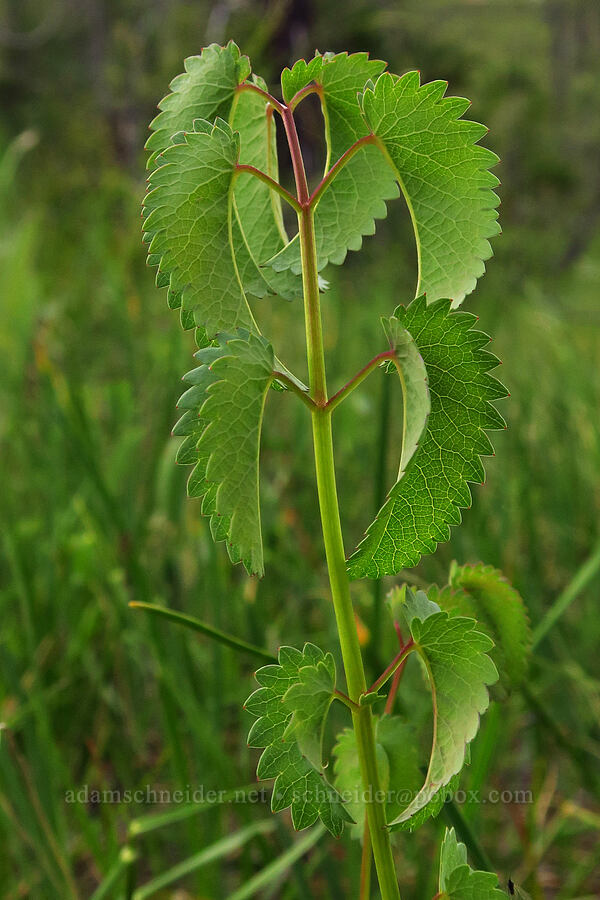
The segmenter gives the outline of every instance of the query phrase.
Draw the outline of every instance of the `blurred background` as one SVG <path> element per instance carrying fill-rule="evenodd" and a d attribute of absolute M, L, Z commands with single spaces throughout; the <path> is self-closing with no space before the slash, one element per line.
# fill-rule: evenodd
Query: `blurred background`
<path fill-rule="evenodd" d="M 483 722 L 462 788 L 532 791 L 531 803 L 463 804 L 459 812 L 506 886 L 510 876 L 536 898 L 600 898 L 600 664 L 599 660 L 600 360 L 600 4 L 595 0 L 345 0 L 343 5 L 313 0 L 182 2 L 178 0 L 1 0 L 0 5 L 0 435 L 2 471 L 0 506 L 0 896 L 10 898 L 144 897 L 215 898 L 254 896 L 251 877 L 274 859 L 279 867 L 259 897 L 338 898 L 354 895 L 361 851 L 349 836 L 315 842 L 300 867 L 281 856 L 297 837 L 285 815 L 272 820 L 267 804 L 196 803 L 192 808 L 156 802 L 98 802 L 92 791 L 226 789 L 252 784 L 257 753 L 245 747 L 250 718 L 240 707 L 252 688 L 253 661 L 127 606 L 130 600 L 163 602 L 272 650 L 282 643 L 336 646 L 316 506 L 310 436 L 303 406 L 280 394 L 270 397 L 263 442 L 262 503 L 267 575 L 259 582 L 230 566 L 223 545 L 214 546 L 197 502 L 185 498 L 186 472 L 173 464 L 178 440 L 170 437 L 182 374 L 190 368 L 193 337 L 182 332 L 146 264 L 139 230 L 147 124 L 184 59 L 212 41 L 235 39 L 276 93 L 280 68 L 322 50 L 367 50 L 399 73 L 418 67 L 424 80 L 447 78 L 450 93 L 472 97 L 471 117 L 491 127 L 485 143 L 499 154 L 503 226 L 488 273 L 466 304 L 492 336 L 512 398 L 501 405 L 510 428 L 497 436 L 485 486 L 473 488 L 474 504 L 450 542 L 420 564 L 416 577 L 443 584 L 450 562 L 484 561 L 502 569 L 524 596 L 535 628 L 553 608 L 564 611 L 536 646 L 527 689 L 495 701 Z M 359 254 L 350 253 L 343 268 L 329 268 L 324 310 L 330 385 L 339 386 L 381 347 L 379 317 L 413 296 L 415 249 L 405 210 L 398 201 Z M 394 402 L 375 375 L 336 413 L 335 438 L 347 548 L 355 547 L 395 466 Z M 439 843 L 445 822 L 442 817 L 396 843 L 404 898 L 433 896 Z M 260 314 L 286 361 L 301 375 L 305 371 L 301 308 L 263 299 Z M 388 585 L 359 584 L 353 590 L 370 672 L 394 644 L 385 624 L 373 642 L 374 608 Z M 323 161 L 322 124 L 311 97 L 301 109 L 302 138 L 313 175 Z M 199 860 L 198 854 L 227 834 L 234 843 Z M 409 681 L 403 703 L 408 707 L 422 687 Z"/>

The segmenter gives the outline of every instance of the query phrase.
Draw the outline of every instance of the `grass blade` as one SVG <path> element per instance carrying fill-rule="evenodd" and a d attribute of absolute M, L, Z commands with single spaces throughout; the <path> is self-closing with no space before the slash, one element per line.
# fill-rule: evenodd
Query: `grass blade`
<path fill-rule="evenodd" d="M 137 858 L 137 852 L 128 846 L 122 848 L 116 861 L 109 871 L 106 877 L 91 896 L 90 900 L 105 900 L 105 898 L 114 896 L 113 890 L 121 878 L 130 868 L 135 862 Z"/>
<path fill-rule="evenodd" d="M 211 802 L 207 800 L 183 805 L 173 810 L 162 813 L 152 814 L 132 820 L 129 825 L 128 835 L 132 839 L 160 828 L 180 822 L 223 803 L 235 802 L 241 793 L 245 796 L 251 792 L 257 793 L 260 789 L 254 784 L 225 792 L 217 801 Z"/>
<path fill-rule="evenodd" d="M 325 834 L 325 827 L 319 823 L 307 835 L 297 842 L 287 851 L 278 857 L 248 881 L 244 885 L 229 896 L 228 900 L 246 900 L 278 878 L 286 876 L 292 865 L 306 853 Z M 138 900 L 137 896 L 134 900 Z"/>
<path fill-rule="evenodd" d="M 536 647 L 594 577 L 600 569 L 600 543 L 599 541 L 593 552 L 579 569 L 571 581 L 554 602 L 533 631 L 532 650 Z"/>
<path fill-rule="evenodd" d="M 159 605 L 144 602 L 133 601 L 128 604 L 133 608 L 144 609 L 153 614 L 167 619 L 201 633 L 210 638 L 235 650 L 256 656 L 263 660 L 276 663 L 277 659 L 274 655 L 263 649 L 237 638 L 198 620 L 193 617 L 178 612 Z"/>
<path fill-rule="evenodd" d="M 233 852 L 241 847 L 255 836 L 259 834 L 265 834 L 274 830 L 275 822 L 271 820 L 262 820 L 246 827 L 233 834 L 214 843 L 168 870 L 138 889 L 133 893 L 132 900 L 145 900 L 149 897 L 153 896 L 165 887 L 208 864 Z"/>

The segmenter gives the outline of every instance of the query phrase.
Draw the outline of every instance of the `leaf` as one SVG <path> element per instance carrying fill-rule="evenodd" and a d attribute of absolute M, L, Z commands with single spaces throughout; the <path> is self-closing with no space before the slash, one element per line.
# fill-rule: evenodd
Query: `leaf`
<path fill-rule="evenodd" d="M 381 718 L 375 717 L 376 751 L 380 789 L 386 793 L 386 822 L 397 818 L 419 792 L 423 779 L 417 736 L 413 727 L 399 717 L 385 714 Z M 362 783 L 354 730 L 347 728 L 340 733 L 333 751 L 335 758 L 335 785 L 356 824 L 352 828 L 352 835 L 362 839 L 364 829 L 365 807 L 362 794 Z M 440 791 L 409 821 L 393 829 L 412 831 L 430 817 L 438 815 L 448 796 L 458 788 L 458 775 L 444 789 Z"/>
<path fill-rule="evenodd" d="M 202 513 L 211 516 L 211 529 L 215 540 L 226 540 L 232 562 L 242 561 L 249 573 L 262 575 L 264 571 L 259 498 L 259 460 L 260 438 L 266 395 L 273 380 L 274 360 L 272 347 L 264 338 L 240 331 L 236 337 L 221 336 L 219 345 L 199 350 L 195 355 L 201 364 L 183 379 L 191 385 L 179 400 L 178 407 L 186 411 L 173 429 L 173 434 L 186 436 L 176 457 L 179 463 L 196 465 L 188 480 L 188 492 L 191 497 L 203 497 Z"/>
<path fill-rule="evenodd" d="M 185 131 L 192 130 L 194 121 L 199 118 L 213 123 L 217 117 L 228 120 L 238 85 L 248 78 L 251 69 L 248 57 L 242 55 L 237 45 L 232 40 L 224 48 L 214 43 L 203 49 L 200 55 L 189 57 L 184 62 L 185 71 L 170 83 L 171 92 L 159 104 L 160 112 L 150 124 L 151 134 L 146 143 L 146 149 L 152 152 L 148 162 L 148 169 L 160 164 L 159 154 L 170 146 L 173 136 Z"/>
<path fill-rule="evenodd" d="M 318 659 L 314 664 L 305 666 L 299 670 L 298 681 L 289 688 L 283 699 L 284 705 L 293 713 L 284 735 L 285 740 L 295 739 L 302 753 L 317 770 L 323 767 L 322 753 L 323 735 L 327 714 L 334 697 L 336 678 L 336 668 L 332 653 L 327 653 L 323 659 Z"/>
<path fill-rule="evenodd" d="M 402 384 L 403 406 L 402 446 L 398 480 L 403 476 L 410 461 L 417 450 L 418 444 L 426 426 L 431 407 L 426 368 L 417 346 L 408 331 L 402 327 L 397 319 L 393 317 L 388 319 L 382 319 L 384 329 L 395 352 L 393 364 L 396 368 Z"/>
<path fill-rule="evenodd" d="M 472 619 L 461 617 L 451 617 L 445 612 L 437 611 L 434 603 L 428 610 L 421 598 L 406 589 L 404 602 L 399 592 L 398 598 L 392 601 L 392 608 L 402 611 L 404 622 L 408 623 L 415 648 L 426 668 L 432 693 L 434 723 L 431 754 L 427 774 L 422 788 L 408 805 L 390 824 L 393 826 L 411 822 L 415 825 L 413 817 L 429 804 L 433 797 L 460 772 L 465 760 L 466 747 L 476 734 L 480 716 L 487 708 L 489 701 L 487 686 L 497 681 L 498 673 L 487 653 L 493 645 L 491 639 L 476 630 L 477 623 Z"/>
<path fill-rule="evenodd" d="M 398 573 L 401 569 L 416 566 L 422 555 L 433 552 L 437 543 L 449 540 L 451 526 L 461 522 L 460 509 L 471 505 L 469 482 L 483 482 L 485 476 L 480 456 L 492 454 L 493 450 L 485 430 L 505 428 L 504 421 L 490 402 L 507 395 L 504 387 L 487 372 L 498 364 L 497 358 L 483 348 L 490 338 L 472 328 L 477 318 L 469 313 L 450 311 L 450 300 L 440 300 L 430 306 L 422 296 L 405 308 L 401 306 L 394 312 L 399 324 L 411 334 L 422 356 L 427 371 L 431 410 L 426 429 L 405 473 L 392 488 L 385 503 L 357 549 L 347 561 L 350 578 L 368 577 L 377 578 Z"/>
<path fill-rule="evenodd" d="M 484 261 L 491 256 L 489 238 L 499 233 L 496 208 L 500 202 L 493 189 L 500 182 L 488 169 L 499 161 L 497 155 L 476 144 L 488 132 L 484 125 L 460 119 L 471 103 L 463 98 L 444 98 L 448 82 L 436 81 L 420 86 L 419 72 L 410 72 L 400 77 L 384 72 L 374 85 L 367 86 L 361 101 L 366 122 L 377 138 L 385 157 L 394 170 L 411 215 L 417 244 L 418 276 L 416 295 L 426 294 L 429 302 L 442 298 L 452 298 L 456 305 L 475 288 L 476 280 L 485 272 Z"/>
<path fill-rule="evenodd" d="M 380 789 L 386 793 L 386 817 L 390 819 L 396 816 L 407 802 L 407 796 L 413 797 L 422 783 L 414 731 L 411 726 L 394 716 L 385 715 L 375 718 L 376 754 Z M 354 821 L 353 836 L 362 838 L 364 829 L 365 807 L 355 734 L 353 729 L 346 728 L 339 735 L 333 751 L 335 758 L 335 785 Z"/>
<path fill-rule="evenodd" d="M 495 646 L 491 653 L 500 673 L 500 681 L 505 689 L 520 685 L 527 674 L 529 653 L 531 648 L 531 635 L 527 613 L 522 597 L 498 569 L 480 564 L 459 566 L 453 562 L 450 573 L 450 584 L 442 590 L 437 592 L 435 598 L 442 608 L 475 618 L 480 628 L 494 640 Z M 430 592 L 430 597 L 434 600 L 434 594 Z"/>
<path fill-rule="evenodd" d="M 259 167 L 276 179 L 278 166 L 274 123 L 267 113 L 265 99 L 251 91 L 240 91 L 239 86 L 250 77 L 250 62 L 232 41 L 224 47 L 213 44 L 203 50 L 202 55 L 185 59 L 185 72 L 171 83 L 172 92 L 159 105 L 162 111 L 151 124 L 153 131 L 146 145 L 151 152 L 148 168 L 181 162 L 183 155 L 165 154 L 171 145 L 186 143 L 186 133 L 200 130 L 194 123 L 204 121 L 213 125 L 217 118 L 227 121 L 238 134 L 239 162 Z M 288 239 L 283 228 L 280 198 L 262 182 L 252 176 L 244 175 L 225 187 L 219 180 L 224 199 L 231 200 L 227 192 L 233 187 L 234 199 L 228 212 L 231 220 L 230 243 L 235 254 L 239 278 L 245 292 L 260 298 L 269 293 L 277 293 L 289 300 L 302 295 L 301 278 L 291 272 L 277 274 L 270 268 L 261 270 L 259 266 L 283 247 Z M 185 284 L 179 286 L 163 260 L 157 279 L 157 285 L 168 287 L 168 303 L 171 308 L 180 308 Z M 208 234 L 203 216 L 198 220 L 197 196 L 188 211 L 188 229 L 192 239 L 200 233 Z M 176 182 L 169 196 L 163 192 L 159 199 L 168 206 L 181 200 Z M 181 323 L 184 328 L 194 327 L 193 308 L 186 308 L 184 304 Z M 202 191 L 202 181 L 197 186 L 189 182 L 191 172 L 187 169 L 179 176 L 189 184 L 189 191 Z M 161 253 L 150 253 L 149 265 L 161 264 Z M 266 86 L 262 79 L 254 75 L 252 82 L 264 90 Z M 228 320 L 219 327 L 234 328 L 239 322 Z M 192 282 L 196 292 L 201 291 L 203 281 Z M 150 188 L 157 183 L 151 175 Z"/>
<path fill-rule="evenodd" d="M 392 171 L 382 159 L 378 148 L 366 145 L 344 167 L 321 197 L 315 211 L 315 236 L 319 272 L 330 262 L 339 265 L 343 263 L 348 250 L 360 250 L 363 236 L 375 233 L 375 221 L 388 215 L 385 201 L 398 196 L 398 188 Z M 369 133 L 358 104 L 357 96 L 369 79 L 376 78 L 385 68 L 385 62 L 369 59 L 366 53 L 320 55 L 307 64 L 302 60 L 281 74 L 283 95 L 289 100 L 292 94 L 314 80 L 318 86 L 324 116 L 327 151 L 326 171 L 360 138 Z M 289 269 L 296 273 L 301 272 L 299 240 L 297 236 L 268 263 L 277 271 Z"/>
<path fill-rule="evenodd" d="M 322 767 L 314 764 L 303 754 L 297 740 L 285 737 L 296 714 L 301 710 L 297 723 L 298 731 L 305 745 L 307 741 L 307 719 L 302 716 L 305 706 L 303 690 L 296 691 L 305 678 L 312 679 L 316 673 L 304 671 L 318 669 L 321 663 L 331 675 L 329 657 L 313 644 L 307 643 L 302 651 L 289 647 L 281 647 L 279 653 L 279 664 L 263 667 L 256 672 L 256 678 L 260 686 L 246 702 L 245 708 L 258 719 L 252 726 L 248 739 L 249 746 L 265 748 L 258 763 L 257 774 L 259 779 L 275 779 L 272 798 L 272 811 L 277 812 L 290 807 L 294 828 L 300 830 L 312 825 L 318 817 L 336 838 L 343 832 L 344 821 L 351 821 L 336 790 L 326 781 Z M 319 739 L 323 728 L 319 725 L 318 729 Z"/>
<path fill-rule="evenodd" d="M 386 602 L 393 620 L 398 623 L 404 633 L 409 632 L 413 618 L 417 618 L 422 621 L 432 615 L 441 611 L 436 600 L 431 600 L 426 592 L 419 590 L 414 591 L 406 585 L 393 588 L 386 597 Z"/>
<path fill-rule="evenodd" d="M 162 155 L 163 164 L 152 172 L 143 210 L 146 241 L 150 243 L 148 260 L 153 264 L 159 259 L 158 284 L 168 277 L 171 293 L 180 298 L 184 310 L 193 311 L 196 324 L 203 327 L 211 339 L 218 332 L 243 327 L 249 330 L 257 330 L 240 280 L 239 267 L 250 259 L 236 259 L 234 244 L 235 223 L 232 214 L 232 193 L 239 150 L 239 139 L 224 120 L 218 119 L 213 127 L 207 122 L 195 121 L 195 130 L 185 134 L 181 142 L 168 147 Z"/>
<path fill-rule="evenodd" d="M 454 829 L 446 829 L 441 849 L 439 884 L 441 896 L 450 900 L 505 900 L 506 894 L 498 888 L 498 879 L 495 874 L 471 869 L 467 863 L 467 855 L 465 846 L 457 841 Z"/>

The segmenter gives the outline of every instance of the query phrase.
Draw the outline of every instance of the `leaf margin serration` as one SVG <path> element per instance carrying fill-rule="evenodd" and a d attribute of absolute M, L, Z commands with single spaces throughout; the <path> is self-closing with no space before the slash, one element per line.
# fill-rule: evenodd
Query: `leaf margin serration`
<path fill-rule="evenodd" d="M 451 300 L 439 299 L 430 305 L 424 296 L 415 298 L 408 306 L 399 306 L 393 314 L 413 338 L 423 358 L 427 372 L 431 402 L 431 412 L 417 452 L 412 456 L 402 478 L 392 486 L 383 505 L 355 550 L 346 561 L 350 579 L 398 574 L 402 569 L 416 566 L 422 556 L 435 550 L 436 545 L 450 538 L 450 526 L 461 522 L 461 510 L 471 506 L 470 483 L 484 482 L 485 474 L 480 457 L 493 455 L 493 449 L 486 432 L 505 428 L 506 424 L 492 402 L 507 396 L 505 387 L 489 372 L 499 364 L 497 357 L 483 348 L 490 340 L 489 336 L 473 327 L 479 318 L 471 313 L 451 308 Z M 438 417 L 442 424 L 451 419 L 446 408 L 449 403 L 465 406 L 465 398 L 475 403 L 469 415 L 476 409 L 479 423 L 468 422 L 472 446 L 463 450 L 469 454 L 455 483 L 446 485 L 427 509 L 427 522 L 411 533 L 411 546 L 403 537 L 396 542 L 387 527 L 392 515 L 398 515 L 396 504 L 402 503 L 406 509 L 406 522 L 415 521 L 416 511 L 403 495 L 407 488 L 420 478 L 423 484 L 411 490 L 418 497 L 432 496 L 432 490 L 421 470 L 431 454 L 440 458 L 456 451 L 453 447 L 443 449 L 438 433 Z M 478 398 L 465 391 L 460 371 L 454 377 L 445 372 L 432 349 L 439 345 L 447 356 L 452 348 L 451 337 L 460 334 L 462 350 L 470 354 L 470 364 L 475 366 L 478 388 L 483 395 Z M 445 340 L 427 344 L 427 331 L 440 330 L 442 325 Z M 443 389 L 451 391 L 443 405 L 437 391 Z M 442 461 L 434 478 L 446 477 Z M 393 549 L 381 550 L 382 545 L 388 537 Z M 447 384 L 439 384 L 440 377 L 447 379 Z"/>

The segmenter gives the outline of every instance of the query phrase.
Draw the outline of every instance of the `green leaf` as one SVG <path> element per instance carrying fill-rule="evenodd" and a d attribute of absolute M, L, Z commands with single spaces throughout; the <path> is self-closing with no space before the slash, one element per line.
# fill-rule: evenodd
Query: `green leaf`
<path fill-rule="evenodd" d="M 382 159 L 378 148 L 366 145 L 344 167 L 321 197 L 315 211 L 315 237 L 317 249 L 318 269 L 322 270 L 329 262 L 339 265 L 343 263 L 348 250 L 360 250 L 363 236 L 374 234 L 376 220 L 388 215 L 385 201 L 398 196 L 398 188 L 392 171 Z M 369 80 L 377 77 L 385 67 L 385 62 L 369 59 L 366 53 L 321 55 L 307 64 L 302 60 L 282 75 L 283 96 L 290 99 L 292 94 L 314 80 L 317 84 L 323 110 L 327 150 L 326 171 L 360 138 L 369 133 L 358 104 L 357 95 Z M 297 236 L 269 263 L 277 272 L 291 268 L 296 274 L 301 271 L 299 240 Z"/>
<path fill-rule="evenodd" d="M 214 124 L 217 119 L 228 121 L 235 131 L 239 154 L 230 163 L 239 162 L 256 166 L 276 178 L 278 166 L 274 123 L 267 113 L 265 100 L 254 92 L 238 88 L 250 76 L 250 62 L 232 41 L 225 48 L 211 44 L 198 56 L 185 60 L 186 71 L 171 83 L 172 92 L 160 104 L 161 112 L 151 124 L 153 131 L 147 143 L 150 169 L 170 165 L 177 169 L 162 174 L 170 179 L 169 191 L 164 188 L 164 180 L 150 176 L 150 190 L 161 184 L 163 189 L 157 198 L 145 200 L 147 210 L 158 203 L 176 215 L 166 241 L 173 251 L 181 250 L 183 240 L 188 239 L 192 245 L 188 254 L 178 254 L 178 266 L 184 270 L 174 275 L 158 241 L 148 258 L 149 264 L 160 266 L 156 284 L 168 287 L 168 303 L 171 308 L 181 308 L 184 293 L 188 296 L 181 313 L 182 326 L 186 329 L 194 326 L 194 310 L 198 296 L 203 298 L 205 282 L 200 266 L 194 266 L 193 245 L 204 243 L 206 256 L 211 252 L 210 242 L 215 224 L 228 226 L 217 240 L 217 255 L 221 254 L 226 238 L 235 257 L 236 277 L 244 292 L 260 298 L 274 292 L 290 300 L 303 294 L 301 278 L 292 272 L 280 273 L 259 267 L 288 242 L 283 226 L 280 198 L 262 182 L 248 174 L 234 179 L 233 171 L 211 184 L 213 158 L 209 152 L 201 173 L 189 163 L 190 154 L 168 152 L 171 145 L 189 143 L 187 133 L 207 130 L 200 122 Z M 234 317 L 209 326 L 210 331 L 250 324 Z M 217 201 L 220 190 L 222 203 L 218 207 L 218 220 L 210 207 L 211 201 Z M 192 138 L 193 148 L 201 155 L 207 151 Z M 253 75 L 253 83 L 265 90 L 266 86 L 262 79 Z M 166 225 L 166 217 L 156 215 L 154 221 Z M 153 236 L 151 228 L 145 227 L 149 238 Z M 173 228 L 177 225 L 177 238 L 173 239 Z M 196 184 L 193 179 L 196 172 L 200 176 Z M 208 282 L 206 294 L 213 293 Z M 200 315 L 199 324 L 206 324 Z"/>
<path fill-rule="evenodd" d="M 427 593 L 421 590 L 414 591 L 406 585 L 393 588 L 386 597 L 386 602 L 393 620 L 398 623 L 403 633 L 410 633 L 412 619 L 417 618 L 422 621 L 432 615 L 441 611 L 437 602 L 429 597 Z M 429 592 L 432 597 L 431 588 Z"/>
<path fill-rule="evenodd" d="M 498 162 L 497 155 L 476 144 L 488 132 L 484 125 L 460 119 L 471 103 L 463 98 L 444 98 L 448 83 L 440 80 L 420 86 L 419 72 L 410 72 L 400 77 L 384 72 L 373 87 L 369 85 L 362 96 L 362 109 L 368 125 L 377 138 L 385 157 L 393 168 L 410 211 L 417 243 L 418 263 L 417 295 L 426 294 L 429 302 L 442 298 L 452 298 L 456 305 L 475 288 L 476 280 L 485 272 L 484 261 L 491 256 L 489 238 L 499 233 L 496 208 L 500 202 L 493 189 L 500 182 L 488 169 Z"/>
<path fill-rule="evenodd" d="M 465 846 L 457 841 L 454 829 L 446 829 L 441 849 L 440 864 L 439 887 L 441 895 L 449 900 L 505 900 L 506 894 L 499 889 L 497 876 L 492 873 L 472 870 L 467 863 L 467 855 Z"/>
<path fill-rule="evenodd" d="M 307 643 L 302 651 L 289 647 L 281 647 L 279 653 L 279 664 L 263 667 L 256 672 L 256 678 L 260 686 L 246 702 L 245 708 L 258 719 L 252 727 L 248 739 L 249 746 L 265 748 L 258 763 L 257 774 L 259 779 L 275 779 L 272 798 L 272 810 L 276 812 L 290 807 L 294 828 L 300 830 L 312 825 L 318 817 L 335 837 L 343 832 L 344 821 L 351 821 L 338 793 L 325 779 L 322 765 L 316 765 L 304 755 L 295 737 L 299 734 L 304 746 L 314 746 L 308 735 L 309 722 L 318 731 L 317 742 L 321 739 L 323 726 L 308 716 L 304 689 L 297 687 L 315 679 L 322 687 L 331 677 L 331 658 L 313 644 Z M 325 714 L 329 703 L 319 702 L 321 713 Z M 325 691 L 320 689 L 320 700 L 324 699 Z"/>
<path fill-rule="evenodd" d="M 375 718 L 376 752 L 380 789 L 386 793 L 386 821 L 394 818 L 418 790 L 422 781 L 419 765 L 416 740 L 413 728 L 398 717 L 385 715 Z M 333 751 L 335 758 L 335 785 L 354 820 L 353 836 L 362 838 L 364 829 L 365 807 L 355 734 L 353 729 L 347 728 L 340 733 Z"/>
<path fill-rule="evenodd" d="M 440 612 L 434 603 L 428 610 L 421 598 L 406 590 L 404 602 L 399 598 L 392 602 L 392 608 L 402 611 L 403 623 L 408 623 L 415 648 L 425 665 L 432 693 L 434 722 L 432 747 L 425 783 L 405 809 L 391 822 L 392 826 L 410 823 L 415 826 L 414 818 L 460 771 L 464 763 L 466 748 L 477 732 L 480 717 L 489 704 L 488 686 L 497 681 L 498 673 L 487 653 L 493 645 L 491 639 L 477 630 L 475 620 L 462 617 L 451 617 L 445 612 Z"/>
<path fill-rule="evenodd" d="M 167 277 L 172 296 L 179 297 L 184 310 L 193 311 L 196 324 L 203 327 L 211 339 L 219 331 L 242 327 L 257 331 L 240 279 L 239 271 L 251 261 L 248 253 L 236 256 L 235 233 L 239 233 L 233 215 L 232 194 L 239 151 L 239 138 L 223 120 L 218 119 L 214 126 L 202 121 L 195 121 L 195 130 L 184 135 L 181 142 L 168 147 L 161 156 L 163 164 L 151 173 L 143 210 L 146 241 L 150 243 L 148 259 L 153 264 L 160 259 L 157 280 L 160 286 Z"/>
<path fill-rule="evenodd" d="M 281 79 L 282 95 L 285 103 L 289 104 L 295 94 L 312 82 L 319 76 L 324 62 L 330 55 L 324 56 L 318 53 L 315 57 L 307 63 L 303 58 L 299 60 L 290 68 L 284 68 L 281 74 Z"/>
<path fill-rule="evenodd" d="M 451 526 L 461 522 L 460 509 L 472 504 L 468 482 L 483 482 L 485 475 L 480 456 L 493 454 L 493 449 L 484 430 L 505 428 L 504 421 L 490 401 L 506 396 L 505 388 L 487 372 L 499 363 L 496 357 L 483 348 L 490 341 L 486 334 L 472 329 L 477 317 L 467 313 L 450 310 L 450 300 L 440 300 L 430 306 L 422 296 L 406 307 L 399 307 L 394 314 L 400 324 L 411 334 L 422 356 L 427 371 L 431 410 L 426 429 L 404 474 L 391 490 L 386 501 L 357 549 L 347 562 L 350 578 L 368 577 L 377 578 L 398 573 L 401 569 L 416 566 L 422 555 L 433 552 L 437 543 L 449 540 Z"/>
<path fill-rule="evenodd" d="M 393 317 L 381 320 L 391 345 L 395 352 L 393 363 L 401 380 L 403 399 L 403 407 L 402 448 L 398 476 L 398 481 L 402 478 L 410 461 L 415 453 L 428 421 L 431 406 L 426 368 L 416 343 L 406 329 L 401 326 L 399 320 Z"/>
<path fill-rule="evenodd" d="M 301 752 L 316 769 L 323 769 L 322 751 L 323 737 L 327 714 L 334 697 L 336 678 L 335 662 L 331 653 L 327 653 L 323 659 L 318 659 L 315 663 L 301 668 L 298 673 L 298 681 L 290 687 L 283 698 L 283 702 L 287 709 L 292 711 L 292 716 L 284 734 L 286 740 L 293 739 L 297 742 Z"/>
<path fill-rule="evenodd" d="M 505 689 L 520 685 L 527 674 L 529 653 L 531 648 L 531 635 L 527 613 L 522 597 L 498 569 L 480 564 L 459 566 L 453 562 L 450 573 L 450 584 L 441 591 L 434 589 L 435 595 L 430 589 L 430 597 L 436 600 L 443 609 L 456 612 L 476 619 L 481 629 L 493 639 L 495 645 L 491 655 L 500 671 L 500 681 Z"/>
<path fill-rule="evenodd" d="M 397 818 L 419 792 L 423 779 L 417 736 L 413 727 L 399 717 L 385 714 L 381 718 L 375 717 L 376 751 L 380 789 L 386 793 L 386 821 L 392 821 Z M 340 733 L 333 751 L 335 758 L 335 785 L 356 824 L 352 828 L 352 835 L 362 839 L 364 828 L 365 808 L 358 755 L 354 730 L 348 728 Z M 458 775 L 444 789 L 440 791 L 409 821 L 395 827 L 394 831 L 403 830 L 412 831 L 430 817 L 438 815 L 445 801 L 458 788 Z"/>
<path fill-rule="evenodd" d="M 211 527 L 215 540 L 226 540 L 232 562 L 243 561 L 248 572 L 262 575 L 264 571 L 259 498 L 259 458 L 261 427 L 267 393 L 273 379 L 274 359 L 272 347 L 264 338 L 238 331 L 237 337 L 222 336 L 218 345 L 199 350 L 195 355 L 201 364 L 183 379 L 191 385 L 179 400 L 178 407 L 185 412 L 173 430 L 174 434 L 186 436 L 176 457 L 179 463 L 196 465 L 188 480 L 188 492 L 191 497 L 203 497 L 202 512 L 211 516 Z"/>
<path fill-rule="evenodd" d="M 251 67 L 248 57 L 242 55 L 237 45 L 231 40 L 225 48 L 213 43 L 204 49 L 200 55 L 187 58 L 184 62 L 185 72 L 177 76 L 170 84 L 171 92 L 159 104 L 160 112 L 150 124 L 151 134 L 146 143 L 146 149 L 152 152 L 148 162 L 148 169 L 160 164 L 159 155 L 170 146 L 173 136 L 185 131 L 192 130 L 194 121 L 199 118 L 213 123 L 217 117 L 228 120 L 238 86 L 249 77 Z"/>

